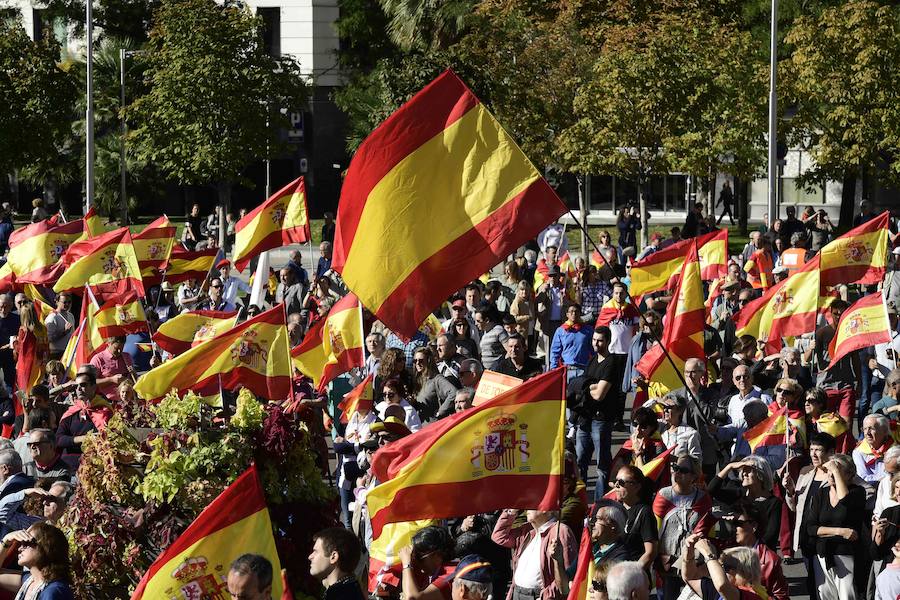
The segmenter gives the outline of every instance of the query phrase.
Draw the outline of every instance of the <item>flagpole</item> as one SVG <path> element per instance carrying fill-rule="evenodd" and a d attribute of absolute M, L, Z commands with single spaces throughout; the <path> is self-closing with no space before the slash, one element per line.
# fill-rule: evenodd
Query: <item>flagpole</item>
<path fill-rule="evenodd" d="M 667 360 L 693 402 L 698 409 L 700 408 L 698 400 L 690 389 L 682 372 L 678 369 L 670 355 L 667 348 L 663 345 L 660 337 L 656 336 L 654 332 L 650 329 L 649 333 L 658 344 Z M 569 208 L 568 213 L 577 224 L 603 261 L 606 266 L 612 271 L 612 268 L 608 261 L 597 245 L 591 237 L 588 231 L 575 216 Z M 706 425 L 711 423 L 702 410 L 697 410 L 699 415 Z M 625 286 L 626 295 L 632 303 L 637 309 L 637 304 L 634 300 L 629 291 L 627 286 Z M 618 283 L 620 281 L 613 271 L 614 278 Z"/>

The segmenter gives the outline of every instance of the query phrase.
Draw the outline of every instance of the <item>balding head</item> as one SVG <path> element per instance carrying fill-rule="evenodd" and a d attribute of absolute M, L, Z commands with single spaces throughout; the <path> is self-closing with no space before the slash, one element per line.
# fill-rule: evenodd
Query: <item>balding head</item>
<path fill-rule="evenodd" d="M 733 381 L 738 390 L 744 395 L 753 389 L 753 378 L 749 367 L 743 364 L 739 364 L 733 371 Z"/>

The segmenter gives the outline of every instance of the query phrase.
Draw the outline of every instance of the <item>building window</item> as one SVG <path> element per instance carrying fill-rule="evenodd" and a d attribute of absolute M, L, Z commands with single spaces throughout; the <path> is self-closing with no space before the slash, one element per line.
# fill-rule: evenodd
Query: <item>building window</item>
<path fill-rule="evenodd" d="M 267 54 L 278 59 L 281 55 L 280 40 L 281 40 L 280 27 L 280 7 L 258 7 L 257 13 L 263 21 L 263 30 L 262 35 L 264 48 Z"/>

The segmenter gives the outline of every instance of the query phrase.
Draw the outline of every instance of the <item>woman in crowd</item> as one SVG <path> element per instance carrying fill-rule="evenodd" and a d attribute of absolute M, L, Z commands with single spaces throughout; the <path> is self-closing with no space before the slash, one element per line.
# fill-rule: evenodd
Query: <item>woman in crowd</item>
<path fill-rule="evenodd" d="M 760 600 L 767 595 L 761 584 L 761 574 L 758 556 L 747 547 L 737 547 L 725 549 L 720 556 L 709 540 L 695 534 L 686 539 L 684 550 L 685 565 L 684 580 L 700 598 L 712 597 L 708 586 L 712 585 L 721 600 Z M 697 565 L 696 558 L 698 554 L 705 560 L 703 567 Z"/>
<path fill-rule="evenodd" d="M 382 394 L 383 400 L 375 406 L 379 418 L 383 420 L 386 416 L 385 412 L 389 406 L 398 406 L 403 409 L 405 417 L 404 421 L 409 430 L 413 432 L 418 431 L 422 426 L 421 420 L 417 411 L 407 400 L 407 388 L 399 378 L 390 378 L 384 384 Z"/>
<path fill-rule="evenodd" d="M 663 410 L 663 418 L 660 422 L 661 436 L 663 442 L 667 448 L 675 448 L 673 454 L 687 454 L 702 461 L 702 453 L 699 433 L 693 428 L 683 423 L 683 418 L 687 405 L 687 396 L 668 394 L 659 403 Z"/>
<path fill-rule="evenodd" d="M 702 473 L 702 462 L 686 454 L 677 454 L 671 466 L 673 485 L 660 489 L 653 502 L 653 511 L 660 524 L 659 531 L 659 553 L 657 563 L 657 571 L 663 579 L 663 598 L 677 598 L 684 584 L 680 570 L 680 559 L 684 541 L 692 533 L 707 534 L 713 524 L 711 497 L 697 485 Z"/>
<path fill-rule="evenodd" d="M 388 348 L 383 353 L 377 371 L 373 380 L 373 389 L 374 399 L 377 404 L 382 398 L 382 389 L 386 381 L 396 378 L 400 380 L 406 388 L 411 388 L 412 382 L 406 367 L 405 357 L 403 351 L 397 348 Z"/>
<path fill-rule="evenodd" d="M 26 530 L 18 530 L 8 534 L 3 538 L 0 550 L 0 562 L 4 561 L 11 551 L 18 549 L 17 564 L 27 570 L 24 577 L 19 573 L 8 573 L 0 574 L 0 588 L 16 593 L 15 600 L 73 600 L 74 596 L 69 584 L 70 576 L 70 566 L 67 540 L 63 532 L 55 526 L 39 521 Z"/>
<path fill-rule="evenodd" d="M 758 503 L 745 499 L 740 499 L 737 504 L 731 522 L 734 528 L 735 541 L 738 546 L 749 548 L 757 554 L 761 571 L 761 582 L 763 586 L 775 600 L 789 600 L 789 589 L 783 572 L 781 559 L 776 552 L 761 541 L 759 535 L 765 527 L 765 518 L 761 511 Z"/>
<path fill-rule="evenodd" d="M 644 407 L 639 407 L 634 412 L 632 419 L 632 433 L 629 439 L 623 446 L 613 463 L 612 472 L 621 464 L 631 464 L 639 467 L 649 463 L 667 449 L 660 435 L 658 429 L 659 424 L 656 413 L 652 409 Z"/>
<path fill-rule="evenodd" d="M 534 347 L 533 342 L 535 318 L 535 308 L 531 286 L 525 280 L 518 282 L 515 292 L 515 297 L 512 302 L 510 308 L 510 315 L 515 318 L 517 331 L 527 339 L 529 348 Z"/>
<path fill-rule="evenodd" d="M 507 261 L 504 266 L 504 278 L 502 283 L 506 288 L 509 294 L 513 295 L 517 292 L 519 285 L 523 280 L 519 265 L 514 261 Z"/>
<path fill-rule="evenodd" d="M 639 467 L 627 465 L 620 468 L 611 484 L 617 500 L 625 508 L 626 518 L 623 541 L 627 554 L 627 560 L 640 562 L 648 572 L 656 557 L 659 540 L 656 519 L 648 500 L 653 482 L 645 477 Z"/>
<path fill-rule="evenodd" d="M 897 504 L 884 509 L 879 518 L 873 518 L 872 532 L 871 555 L 874 562 L 874 577 L 879 574 L 886 564 L 890 563 L 894 557 L 892 549 L 900 539 L 900 499 L 900 472 L 892 475 L 890 479 L 891 491 L 891 500 Z"/>
<path fill-rule="evenodd" d="M 615 504 L 599 506 L 594 517 L 591 531 L 592 551 L 595 564 L 620 562 L 628 560 L 628 552 L 624 540 L 627 517 L 623 508 Z"/>
<path fill-rule="evenodd" d="M 32 387 L 44 379 L 44 368 L 49 358 L 49 341 L 46 327 L 42 321 L 36 317 L 35 308 L 30 302 L 19 308 L 20 326 L 15 347 L 17 355 L 16 374 L 17 389 L 26 391 Z"/>
<path fill-rule="evenodd" d="M 430 347 L 426 346 L 416 349 L 413 360 L 414 378 L 413 392 L 416 396 L 414 404 L 422 420 L 428 422 L 448 416 L 454 412 L 454 401 L 457 389 L 449 380 L 439 373 L 434 353 Z"/>
<path fill-rule="evenodd" d="M 713 498 L 729 506 L 744 497 L 758 505 L 765 522 L 760 535 L 761 540 L 770 548 L 777 549 L 779 545 L 779 536 L 783 501 L 773 494 L 774 484 L 774 475 L 768 462 L 759 456 L 751 455 L 739 461 L 727 464 L 709 483 L 707 489 Z M 739 484 L 728 478 L 732 471 L 737 471 L 739 475 Z"/>
<path fill-rule="evenodd" d="M 808 508 L 807 533 L 815 542 L 814 576 L 819 600 L 857 600 L 854 582 L 856 546 L 865 516 L 865 489 L 852 482 L 856 473 L 852 458 L 838 453 L 822 466 L 829 476 L 828 486 L 819 489 Z"/>
<path fill-rule="evenodd" d="M 472 337 L 471 332 L 471 326 L 469 321 L 466 317 L 453 321 L 451 329 L 448 333 L 457 348 L 457 352 L 464 358 L 479 358 L 479 347 Z"/>
<path fill-rule="evenodd" d="M 846 422 L 841 416 L 834 412 L 827 412 L 827 406 L 828 402 L 825 390 L 817 387 L 807 391 L 805 395 L 804 406 L 807 422 L 807 433 L 810 437 L 814 432 L 826 433 L 834 437 L 835 449 L 843 450 L 853 446 L 856 442 L 847 430 Z"/>

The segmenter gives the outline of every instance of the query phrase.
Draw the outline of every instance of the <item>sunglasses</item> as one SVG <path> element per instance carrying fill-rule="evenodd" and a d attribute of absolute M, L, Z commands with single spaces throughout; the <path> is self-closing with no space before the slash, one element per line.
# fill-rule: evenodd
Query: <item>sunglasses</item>
<path fill-rule="evenodd" d="M 754 524 L 753 523 L 752 521 L 740 519 L 737 519 L 733 521 L 736 527 L 750 527 Z"/>
<path fill-rule="evenodd" d="M 40 441 L 27 443 L 27 447 L 31 449 L 35 449 L 40 447 L 42 444 L 46 444 L 49 443 L 49 440 L 42 440 Z"/>
<path fill-rule="evenodd" d="M 672 411 L 677 410 L 679 407 L 675 405 L 661 405 L 663 412 Z"/>
<path fill-rule="evenodd" d="M 616 479 L 613 483 L 616 487 L 624 487 L 629 484 L 636 484 L 637 482 L 633 480 Z"/>
<path fill-rule="evenodd" d="M 596 592 L 606 592 L 607 590 L 606 585 L 602 582 L 595 580 L 591 581 L 591 589 Z"/>
<path fill-rule="evenodd" d="M 632 426 L 636 429 L 640 430 L 649 429 L 650 425 L 634 423 L 632 423 Z"/>
<path fill-rule="evenodd" d="M 748 375 L 739 375 L 737 374 L 733 376 L 735 378 L 733 379 L 740 380 L 748 379 L 751 377 Z"/>
<path fill-rule="evenodd" d="M 390 391 L 386 391 L 382 393 L 384 397 L 389 398 L 395 397 L 398 395 L 394 392 Z"/>
<path fill-rule="evenodd" d="M 219 289 L 223 287 L 222 285 L 211 285 L 210 288 L 217 289 Z"/>
<path fill-rule="evenodd" d="M 672 471 L 682 474 L 693 474 L 694 472 L 692 468 L 688 467 L 683 467 L 674 463 L 671 467 Z"/>
<path fill-rule="evenodd" d="M 793 390 L 784 388 L 778 388 L 774 391 L 776 391 L 776 393 L 789 394 L 793 394 Z"/>
<path fill-rule="evenodd" d="M 19 548 L 36 548 L 38 544 L 34 541 L 19 541 L 18 544 Z"/>

